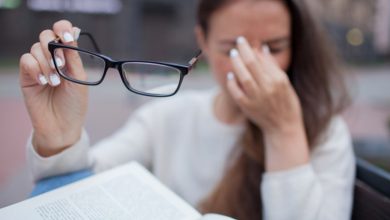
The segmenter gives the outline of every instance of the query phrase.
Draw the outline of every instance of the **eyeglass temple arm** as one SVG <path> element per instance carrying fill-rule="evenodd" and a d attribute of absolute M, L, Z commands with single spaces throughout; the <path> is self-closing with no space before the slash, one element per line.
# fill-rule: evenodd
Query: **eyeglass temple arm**
<path fill-rule="evenodd" d="M 191 70 L 197 62 L 198 61 L 200 56 L 201 56 L 202 52 L 200 49 L 197 54 L 189 61 L 189 69 Z"/>
<path fill-rule="evenodd" d="M 93 36 L 91 36 L 93 35 L 87 32 L 81 32 L 80 35 L 84 35 L 88 37 L 91 41 L 96 52 L 101 53 L 101 51 L 98 46 Z"/>

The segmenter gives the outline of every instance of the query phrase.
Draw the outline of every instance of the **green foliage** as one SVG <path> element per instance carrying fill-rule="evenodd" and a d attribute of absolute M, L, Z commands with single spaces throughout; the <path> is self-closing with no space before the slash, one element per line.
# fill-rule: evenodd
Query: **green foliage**
<path fill-rule="evenodd" d="M 13 9 L 18 8 L 21 4 L 21 0 L 0 0 L 0 8 L 11 9 Z"/>

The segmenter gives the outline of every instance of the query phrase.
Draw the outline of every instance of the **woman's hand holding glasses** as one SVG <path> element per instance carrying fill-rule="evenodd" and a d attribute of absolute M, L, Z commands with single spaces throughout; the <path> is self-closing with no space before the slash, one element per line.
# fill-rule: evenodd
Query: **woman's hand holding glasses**
<path fill-rule="evenodd" d="M 87 86 L 97 86 L 104 80 L 108 69 L 113 68 L 117 69 L 124 85 L 129 91 L 140 95 L 156 97 L 166 97 L 174 95 L 178 92 L 184 77 L 193 67 L 201 54 L 201 50 L 185 65 L 160 62 L 137 60 L 115 60 L 101 53 L 96 42 L 91 34 L 84 32 L 80 33 L 80 29 L 73 27 L 69 21 L 63 20 L 54 24 L 53 30 L 46 30 L 40 33 L 40 42 L 34 44 L 30 52 L 23 55 L 20 61 L 20 82 L 27 108 L 31 118 L 34 130 L 33 144 L 39 154 L 46 156 L 53 155 L 74 144 L 80 137 L 87 109 Z M 88 50 L 82 46 L 78 47 L 78 40 L 79 36 L 87 37 L 89 43 L 93 45 L 93 50 Z"/>
<path fill-rule="evenodd" d="M 39 154 L 43 156 L 50 156 L 60 152 L 70 146 L 76 143 L 80 138 L 87 110 L 88 91 L 87 87 L 64 80 L 60 78 L 55 69 L 54 62 L 48 48 L 48 43 L 59 37 L 63 44 L 71 46 L 76 46 L 80 30 L 72 25 L 69 21 L 62 20 L 55 23 L 52 30 L 46 30 L 42 31 L 39 37 L 39 42 L 33 44 L 29 53 L 24 54 L 20 59 L 20 85 L 24 98 L 32 123 L 34 131 L 33 136 L 33 144 Z M 68 55 L 66 61 L 63 54 L 60 50 L 56 53 L 55 62 L 59 68 L 67 68 L 72 74 L 82 76 L 85 72 L 77 53 Z"/>

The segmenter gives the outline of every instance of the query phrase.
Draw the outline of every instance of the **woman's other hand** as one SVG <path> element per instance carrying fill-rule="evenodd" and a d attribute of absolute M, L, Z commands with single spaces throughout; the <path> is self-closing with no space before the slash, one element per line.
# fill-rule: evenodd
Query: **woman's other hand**
<path fill-rule="evenodd" d="M 227 87 L 231 95 L 246 117 L 262 129 L 265 137 L 266 151 L 266 168 L 269 170 L 281 170 L 303 164 L 308 162 L 308 146 L 303 121 L 301 106 L 297 95 L 290 82 L 286 73 L 281 70 L 273 58 L 267 46 L 263 46 L 263 51 L 258 51 L 251 48 L 245 38 L 239 37 L 237 41 L 237 49 L 233 49 L 230 54 L 233 67 L 233 71 L 227 75 L 228 79 Z"/>

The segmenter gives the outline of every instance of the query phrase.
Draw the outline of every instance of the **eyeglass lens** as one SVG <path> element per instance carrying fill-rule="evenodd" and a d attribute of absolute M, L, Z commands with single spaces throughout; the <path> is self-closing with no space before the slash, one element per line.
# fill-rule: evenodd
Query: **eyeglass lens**
<path fill-rule="evenodd" d="M 176 68 L 160 64 L 145 62 L 127 62 L 122 64 L 122 68 L 127 84 L 132 90 L 153 95 L 169 95 L 174 93 L 177 89 L 179 85 L 181 77 L 180 70 L 176 69 Z M 65 64 L 64 66 L 59 68 L 60 74 L 70 79 L 89 84 L 95 84 L 101 81 L 105 70 L 105 61 L 100 57 L 93 54 L 73 49 L 63 48 L 54 50 L 54 54 L 58 54 L 61 49 L 66 60 L 72 60 L 72 65 Z M 85 70 L 83 72 L 77 71 L 81 69 Z"/>

